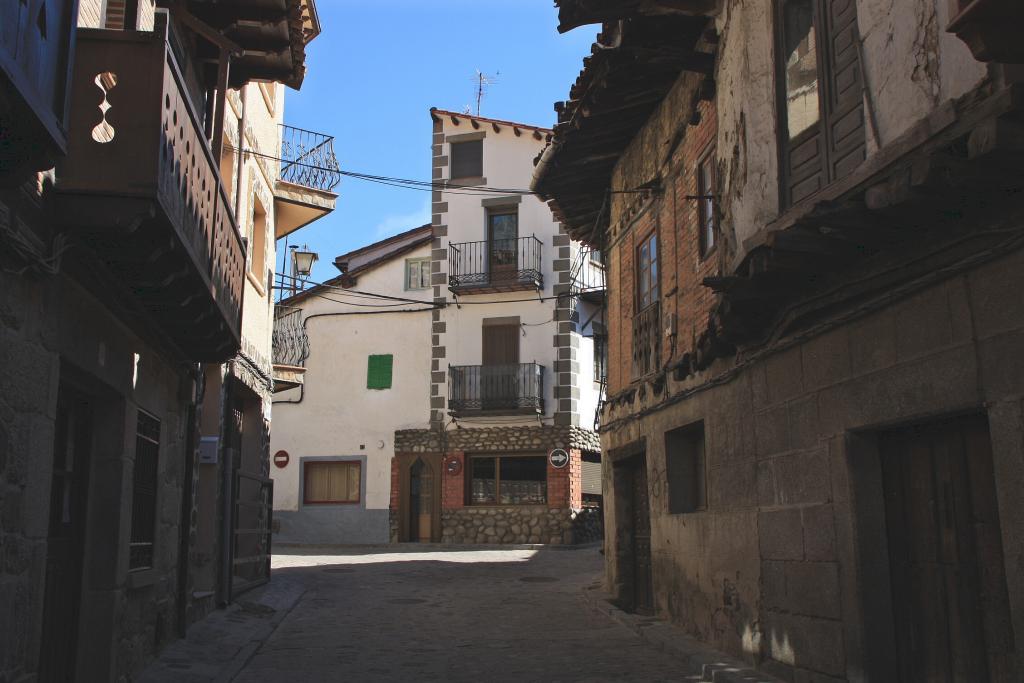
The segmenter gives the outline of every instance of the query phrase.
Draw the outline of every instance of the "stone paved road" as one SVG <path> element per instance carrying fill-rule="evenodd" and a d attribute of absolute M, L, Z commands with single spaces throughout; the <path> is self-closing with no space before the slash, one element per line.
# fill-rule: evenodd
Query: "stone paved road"
<path fill-rule="evenodd" d="M 686 671 L 681 662 L 640 640 L 634 632 L 588 606 L 582 597 L 583 588 L 594 582 L 602 566 L 597 549 L 563 550 L 433 550 L 425 552 L 371 548 L 343 550 L 341 555 L 292 554 L 274 556 L 275 580 L 300 581 L 306 591 L 234 680 L 247 683 L 341 681 L 699 681 L 698 672 Z"/>

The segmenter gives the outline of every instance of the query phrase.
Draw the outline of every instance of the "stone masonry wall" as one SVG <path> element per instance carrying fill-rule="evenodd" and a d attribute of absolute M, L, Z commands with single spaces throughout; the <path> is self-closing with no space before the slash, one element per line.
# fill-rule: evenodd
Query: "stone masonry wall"
<path fill-rule="evenodd" d="M 462 508 L 442 511 L 442 543 L 523 543 L 572 544 L 572 512 L 565 509 L 549 509 L 543 506 L 478 507 L 468 506 Z"/>
<path fill-rule="evenodd" d="M 444 432 L 444 451 L 493 452 L 534 451 L 553 448 L 573 448 L 600 453 L 600 437 L 595 431 L 575 426 L 561 425 L 555 426 L 543 425 L 539 426 L 498 427 L 455 429 Z M 436 430 L 411 429 L 395 431 L 395 452 L 413 453 L 436 452 L 442 450 L 440 433 Z"/>

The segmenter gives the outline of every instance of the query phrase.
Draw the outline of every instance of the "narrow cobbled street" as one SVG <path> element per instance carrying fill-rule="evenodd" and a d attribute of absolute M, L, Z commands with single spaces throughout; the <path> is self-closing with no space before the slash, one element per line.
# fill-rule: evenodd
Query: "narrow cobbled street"
<path fill-rule="evenodd" d="M 199 624 L 184 641 L 173 644 L 141 680 L 148 683 L 233 680 L 240 683 L 346 681 L 699 681 L 707 654 L 686 659 L 637 634 L 637 628 L 672 629 L 671 640 L 681 646 L 686 640 L 675 629 L 644 619 L 625 625 L 612 618 L 594 587 L 603 561 L 597 549 L 431 549 L 425 552 L 379 547 L 318 551 L 313 548 L 275 556 L 273 582 L 243 598 L 237 611 L 212 615 L 218 626 Z"/>

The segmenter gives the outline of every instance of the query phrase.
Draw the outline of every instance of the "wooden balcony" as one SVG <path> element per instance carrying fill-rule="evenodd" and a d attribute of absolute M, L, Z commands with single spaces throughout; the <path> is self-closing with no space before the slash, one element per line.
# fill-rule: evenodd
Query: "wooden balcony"
<path fill-rule="evenodd" d="M 200 119 L 167 41 L 166 27 L 153 32 L 141 32 L 80 29 L 71 89 L 73 101 L 67 158 L 57 167 L 58 221 L 90 248 L 122 286 L 128 297 L 148 313 L 148 323 L 193 361 L 216 361 L 230 359 L 239 349 L 245 250 Z"/>
<path fill-rule="evenodd" d="M 660 369 L 660 303 L 656 302 L 639 311 L 633 318 L 632 331 L 632 366 L 634 379 L 638 379 L 656 372 Z"/>
<path fill-rule="evenodd" d="M 24 173 L 51 168 L 66 149 L 67 87 L 74 48 L 74 28 L 77 18 L 77 4 L 59 0 L 46 0 L 31 3 L 15 0 L 4 0 L 0 5 L 0 132 L 0 185 L 24 182 Z"/>
<path fill-rule="evenodd" d="M 450 366 L 449 371 L 449 396 L 448 407 L 452 416 L 488 415 L 535 415 L 544 413 L 544 367 L 535 363 L 521 363 L 520 364 L 496 365 Z"/>

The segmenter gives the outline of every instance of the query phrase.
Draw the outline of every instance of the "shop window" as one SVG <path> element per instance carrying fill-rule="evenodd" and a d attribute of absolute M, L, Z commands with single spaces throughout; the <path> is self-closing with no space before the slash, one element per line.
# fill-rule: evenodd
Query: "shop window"
<path fill-rule="evenodd" d="M 361 471 L 361 463 L 357 461 L 308 461 L 303 463 L 304 481 L 303 500 L 304 504 L 354 504 L 360 502 Z"/>
<path fill-rule="evenodd" d="M 157 502 L 158 462 L 160 431 L 160 421 L 146 413 L 139 411 L 137 421 L 135 460 L 133 469 L 132 514 L 130 537 L 129 566 L 130 571 L 153 568 Z"/>
<path fill-rule="evenodd" d="M 469 457 L 469 503 L 481 505 L 539 505 L 547 503 L 547 456 L 524 456 L 516 455 L 484 456 Z"/>
<path fill-rule="evenodd" d="M 393 355 L 388 354 L 384 355 L 369 355 L 368 360 L 367 389 L 391 389 L 392 383 Z"/>
<path fill-rule="evenodd" d="M 688 513 L 706 509 L 705 444 L 705 435 L 703 421 L 696 424 L 666 432 L 665 437 L 666 471 L 668 491 L 669 512 L 673 514 Z"/>

